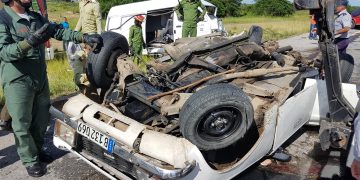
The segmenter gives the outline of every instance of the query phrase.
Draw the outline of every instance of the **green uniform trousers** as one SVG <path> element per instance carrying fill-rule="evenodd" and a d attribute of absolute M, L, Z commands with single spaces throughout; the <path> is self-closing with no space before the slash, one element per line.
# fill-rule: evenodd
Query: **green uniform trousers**
<path fill-rule="evenodd" d="M 190 37 L 196 37 L 197 35 L 197 26 L 195 25 L 196 26 L 192 25 L 188 25 L 185 23 L 184 23 L 182 31 L 182 36 L 183 38 Z"/>
<path fill-rule="evenodd" d="M 44 137 L 48 124 L 50 116 L 49 113 L 50 101 L 48 80 L 46 80 L 42 86 L 37 86 L 29 76 L 25 75 L 21 77 L 3 85 L 5 95 L 6 103 L 9 113 L 12 118 L 12 126 L 15 137 L 16 148 L 21 160 L 26 167 L 31 166 L 38 162 L 38 155 L 44 143 Z"/>
<path fill-rule="evenodd" d="M 136 64 L 140 64 L 142 59 L 142 55 L 143 47 L 142 43 L 140 44 L 141 43 L 136 43 L 132 45 L 134 56 L 134 63 Z"/>

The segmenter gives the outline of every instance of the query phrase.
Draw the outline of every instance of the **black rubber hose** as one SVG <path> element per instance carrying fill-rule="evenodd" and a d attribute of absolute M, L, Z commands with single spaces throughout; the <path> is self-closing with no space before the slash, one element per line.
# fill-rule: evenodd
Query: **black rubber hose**
<path fill-rule="evenodd" d="M 293 49 L 293 47 L 289 45 L 289 46 L 282 47 L 277 49 L 276 52 L 279 53 L 283 53 L 287 51 L 292 51 Z"/>

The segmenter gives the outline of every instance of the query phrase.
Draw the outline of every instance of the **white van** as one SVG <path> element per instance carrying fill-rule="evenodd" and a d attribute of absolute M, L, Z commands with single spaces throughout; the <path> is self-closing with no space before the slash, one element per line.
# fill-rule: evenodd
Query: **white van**
<path fill-rule="evenodd" d="M 179 0 L 150 0 L 146 1 L 116 6 L 111 8 L 107 17 L 105 30 L 116 32 L 124 36 L 125 36 L 128 41 L 130 28 L 134 23 L 134 16 L 140 14 L 146 17 L 143 23 L 143 29 L 144 39 L 147 44 L 162 43 L 167 43 L 172 42 L 182 37 L 182 26 L 183 22 L 178 20 L 177 14 L 174 10 L 179 3 Z M 201 36 L 217 32 L 225 32 L 224 27 L 220 19 L 216 17 L 217 11 L 217 7 L 210 3 L 204 0 L 200 0 L 205 7 L 207 12 L 204 18 L 204 21 L 199 22 L 197 28 L 197 36 Z"/>

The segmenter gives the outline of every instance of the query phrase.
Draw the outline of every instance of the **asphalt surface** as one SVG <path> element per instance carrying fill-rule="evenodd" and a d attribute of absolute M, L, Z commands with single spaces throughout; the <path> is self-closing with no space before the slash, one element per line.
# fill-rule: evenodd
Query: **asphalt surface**
<path fill-rule="evenodd" d="M 300 179 L 314 179 L 319 178 L 332 179 L 336 179 L 339 170 L 338 166 L 339 162 L 339 152 L 321 152 L 317 136 L 317 129 L 310 127 L 304 127 L 287 142 L 284 147 L 287 152 L 293 156 L 292 160 L 288 163 L 283 163 L 272 160 L 267 160 L 268 164 L 265 166 L 260 165 L 259 163 L 255 165 L 246 172 L 238 176 L 236 179 L 253 179 L 260 180 L 264 179 L 273 180 Z M 46 175 L 38 179 L 65 180 L 63 179 L 86 180 L 84 179 L 94 180 L 107 179 L 102 175 L 74 155 L 56 148 L 52 145 L 52 136 L 54 120 L 51 118 L 51 125 L 47 131 L 45 148 L 55 160 L 51 163 L 46 165 L 48 170 Z M 22 165 L 17 154 L 12 133 L 7 131 L 0 131 L 0 180 L 6 180 L 35 179 L 28 176 L 26 170 Z M 311 58 L 319 57 L 317 41 L 307 39 L 307 34 L 305 34 L 279 41 L 281 46 L 292 45 L 294 49 L 300 51 L 305 56 Z M 356 57 L 360 57 L 360 52 L 358 48 L 360 45 L 360 38 L 356 35 L 356 31 L 352 31 L 353 37 L 353 42 L 349 47 L 349 53 Z"/>
<path fill-rule="evenodd" d="M 54 120 L 52 118 L 51 125 L 46 134 L 44 149 L 55 159 L 52 163 L 48 164 L 42 164 L 47 166 L 47 174 L 40 178 L 32 178 L 28 176 L 26 170 L 22 165 L 17 154 L 14 140 L 13 133 L 6 131 L 0 131 L 0 180 L 17 180 L 30 179 L 53 180 L 63 180 L 67 179 L 80 180 L 86 180 L 84 179 L 95 180 L 106 179 L 106 178 L 73 154 L 58 149 L 52 144 L 52 140 Z"/>

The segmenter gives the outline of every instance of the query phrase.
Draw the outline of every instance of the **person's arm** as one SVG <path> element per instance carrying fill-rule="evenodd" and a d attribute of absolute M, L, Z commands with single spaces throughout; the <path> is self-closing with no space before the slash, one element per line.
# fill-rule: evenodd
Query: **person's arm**
<path fill-rule="evenodd" d="M 62 41 L 72 41 L 76 43 L 82 43 L 83 41 L 83 33 L 69 29 L 60 28 L 59 25 L 54 24 L 49 22 L 50 21 L 44 18 L 45 17 L 39 16 L 43 19 L 41 21 L 45 23 L 49 23 L 51 28 L 50 27 L 48 31 L 52 32 L 51 35 L 51 37 L 57 40 Z"/>
<path fill-rule="evenodd" d="M 182 1 L 180 2 L 179 3 L 175 8 L 176 11 L 175 11 L 177 15 L 178 19 L 182 20 L 183 18 L 183 6 Z"/>
<path fill-rule="evenodd" d="M 82 13 L 81 12 L 83 7 L 83 3 L 81 0 L 79 3 L 79 18 L 76 26 L 74 30 L 77 31 L 81 31 L 82 27 Z"/>
<path fill-rule="evenodd" d="M 360 117 L 359 114 L 355 120 L 354 131 L 355 132 L 354 135 L 355 144 L 354 149 L 354 156 L 355 158 L 352 164 L 351 170 L 352 172 L 353 177 L 357 179 L 360 179 Z"/>
<path fill-rule="evenodd" d="M 78 21 L 76 26 L 74 30 L 77 31 L 81 31 L 82 27 L 82 15 L 81 10 L 83 6 L 81 0 L 79 3 L 79 13 L 80 13 Z"/>
<path fill-rule="evenodd" d="M 343 16 L 342 23 L 343 28 L 335 32 L 335 35 L 343 34 L 348 32 L 349 30 L 350 32 L 352 20 L 351 16 L 345 16 L 344 18 Z"/>
<path fill-rule="evenodd" d="M 101 21 L 102 17 L 101 16 L 100 4 L 99 3 L 95 3 L 94 6 L 95 6 L 94 11 L 94 13 L 96 20 L 97 33 L 100 34 L 101 34 L 102 30 L 102 26 Z"/>
<path fill-rule="evenodd" d="M 351 28 L 349 27 L 345 27 L 335 32 L 335 35 L 343 34 L 348 32 Z"/>
<path fill-rule="evenodd" d="M 78 20 L 77 24 L 74 30 L 77 31 L 81 31 L 82 25 L 82 19 L 81 21 L 82 17 L 81 19 L 81 13 L 80 16 Z"/>
<path fill-rule="evenodd" d="M 199 18 L 202 22 L 204 20 L 204 16 L 205 16 L 207 10 L 205 6 L 200 2 L 202 1 L 199 1 L 199 5 L 202 10 L 202 12 L 199 17 Z"/>
<path fill-rule="evenodd" d="M 72 41 L 76 43 L 82 43 L 83 41 L 83 33 L 77 31 L 73 31 L 69 29 L 66 29 L 60 28 L 56 30 L 54 36 L 52 37 L 60 41 Z"/>
<path fill-rule="evenodd" d="M 0 23 L 0 60 L 6 62 L 12 62 L 20 60 L 25 56 L 28 51 L 32 48 L 31 45 L 24 40 L 19 42 L 13 42 L 13 40 L 10 34 L 10 30 L 4 25 Z"/>
<path fill-rule="evenodd" d="M 129 37 L 129 46 L 132 47 L 132 41 L 134 33 L 134 29 L 132 25 L 130 28 Z"/>

